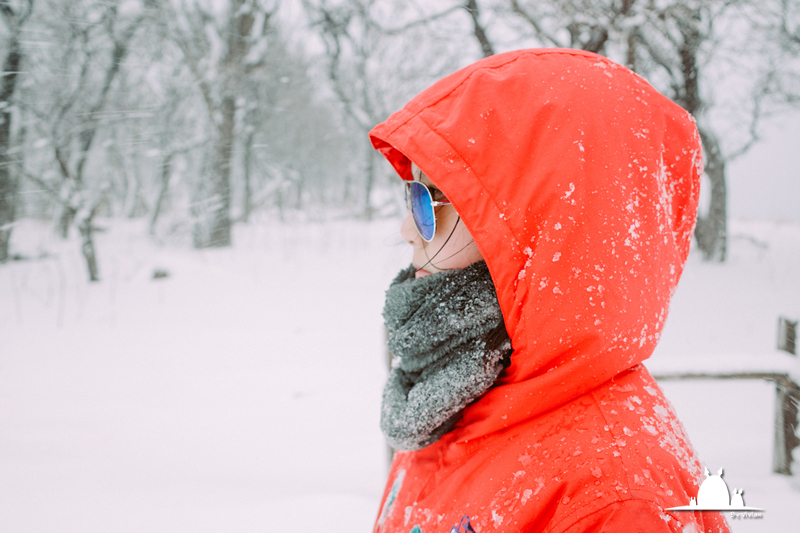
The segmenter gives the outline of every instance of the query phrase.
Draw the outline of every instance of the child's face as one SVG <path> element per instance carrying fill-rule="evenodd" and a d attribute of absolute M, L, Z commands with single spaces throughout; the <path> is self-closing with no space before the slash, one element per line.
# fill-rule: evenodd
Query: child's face
<path fill-rule="evenodd" d="M 458 215 L 452 205 L 443 205 L 435 208 L 436 216 L 436 232 L 431 242 L 425 242 L 416 230 L 412 215 L 409 211 L 401 227 L 401 237 L 412 246 L 414 250 L 412 262 L 415 268 L 423 268 L 416 273 L 417 278 L 433 273 L 451 269 L 462 268 L 483 259 L 477 247 L 463 222 L 459 220 Z M 416 165 L 412 163 L 412 173 L 414 180 L 425 184 L 430 190 L 434 200 L 441 200 L 443 195 L 436 187 L 420 170 Z"/>

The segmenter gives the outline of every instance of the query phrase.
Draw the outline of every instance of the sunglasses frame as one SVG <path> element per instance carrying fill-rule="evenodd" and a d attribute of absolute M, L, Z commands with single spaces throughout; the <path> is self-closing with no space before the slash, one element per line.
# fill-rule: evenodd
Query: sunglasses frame
<path fill-rule="evenodd" d="M 450 200 L 442 201 L 434 201 L 429 188 L 425 184 L 418 181 L 407 181 L 404 183 L 405 187 L 406 203 L 414 221 L 416 231 L 425 242 L 431 242 L 435 236 L 436 232 L 436 212 L 434 208 L 437 207 L 451 204 Z M 430 238 L 427 239 L 419 227 L 427 225 L 420 222 L 423 216 L 414 209 L 414 204 L 411 200 L 409 189 L 413 186 L 421 186 L 423 189 L 428 201 L 425 205 L 430 204 L 430 214 L 432 221 L 432 232 Z"/>

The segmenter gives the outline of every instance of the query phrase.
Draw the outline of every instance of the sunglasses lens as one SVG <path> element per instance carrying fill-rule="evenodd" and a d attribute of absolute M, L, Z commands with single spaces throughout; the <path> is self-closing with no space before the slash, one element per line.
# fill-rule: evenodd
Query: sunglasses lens
<path fill-rule="evenodd" d="M 435 231 L 435 215 L 432 204 L 432 199 L 429 192 L 426 187 L 417 182 L 410 182 L 408 185 L 408 195 L 410 208 L 417 230 L 424 240 L 428 241 L 432 241 Z"/>

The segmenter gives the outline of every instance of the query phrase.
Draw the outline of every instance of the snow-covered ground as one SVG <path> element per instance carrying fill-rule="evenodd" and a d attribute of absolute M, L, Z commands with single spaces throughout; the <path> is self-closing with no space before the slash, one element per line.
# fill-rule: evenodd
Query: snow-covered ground
<path fill-rule="evenodd" d="M 102 283 L 87 284 L 77 242 L 55 240 L 47 225 L 25 220 L 14 230 L 13 252 L 38 258 L 0 266 L 0 531 L 49 533 L 325 531 L 333 533 L 371 530 L 387 472 L 385 450 L 378 426 L 380 393 L 385 375 L 380 314 L 385 287 L 411 257 L 398 236 L 398 221 L 288 224 L 267 220 L 237 229 L 234 249 L 197 251 L 151 243 L 139 222 L 108 221 L 109 231 L 98 235 Z M 799 373 L 797 360 L 774 351 L 777 314 L 800 318 L 800 225 L 742 222 L 733 224 L 729 261 L 723 265 L 706 264 L 693 254 L 675 298 L 664 336 L 650 367 L 654 373 L 698 369 L 778 368 Z M 800 482 L 771 473 L 774 386 L 762 382 L 664 382 L 664 386 L 705 463 L 713 472 L 724 466 L 729 488 L 744 488 L 745 504 L 766 509 L 763 519 L 731 520 L 734 532 L 793 530 L 800 499 Z M 152 279 L 155 270 L 168 271 L 168 278 Z"/>

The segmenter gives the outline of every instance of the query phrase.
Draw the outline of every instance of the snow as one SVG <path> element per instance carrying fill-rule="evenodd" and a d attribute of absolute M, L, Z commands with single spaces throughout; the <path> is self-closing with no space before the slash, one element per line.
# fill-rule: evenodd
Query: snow
<path fill-rule="evenodd" d="M 86 282 L 76 240 L 63 245 L 49 238 L 50 229 L 25 222 L 14 229 L 15 253 L 34 255 L 49 249 L 51 257 L 6 265 L 0 269 L 0 474 L 0 522 L 7 531 L 113 532 L 136 531 L 243 531 L 324 529 L 332 531 L 369 530 L 376 516 L 386 472 L 385 446 L 379 428 L 380 396 L 386 373 L 381 355 L 383 291 L 400 266 L 408 264 L 394 224 L 260 225 L 236 234 L 236 249 L 196 252 L 148 244 L 143 225 L 115 225 L 98 237 L 102 283 L 92 286 Z M 156 267 L 171 273 L 167 279 L 150 279 Z"/>
<path fill-rule="evenodd" d="M 87 284 L 76 235 L 64 243 L 53 237 L 49 225 L 25 220 L 15 226 L 11 251 L 33 259 L 0 265 L 0 523 L 6 532 L 238 531 L 286 530 L 369 531 L 377 515 L 387 471 L 386 452 L 379 426 L 381 389 L 386 376 L 381 313 L 384 292 L 394 275 L 411 260 L 399 236 L 399 221 L 295 223 L 264 220 L 236 229 L 234 249 L 198 251 L 147 240 L 144 222 L 100 221 L 109 229 L 97 235 L 102 283 Z M 798 374 L 798 359 L 774 350 L 778 314 L 800 319 L 800 225 L 737 221 L 731 227 L 730 260 L 724 265 L 706 264 L 693 252 L 675 297 L 659 347 L 647 367 L 657 372 L 768 370 Z M 762 518 L 729 520 L 734 532 L 792 530 L 800 495 L 800 484 L 793 478 L 771 474 L 774 385 L 759 381 L 662 382 L 704 464 L 713 472 L 722 467 L 730 490 L 743 488 L 745 505 L 766 508 Z M 167 278 L 153 279 L 155 269 L 168 272 Z"/>

